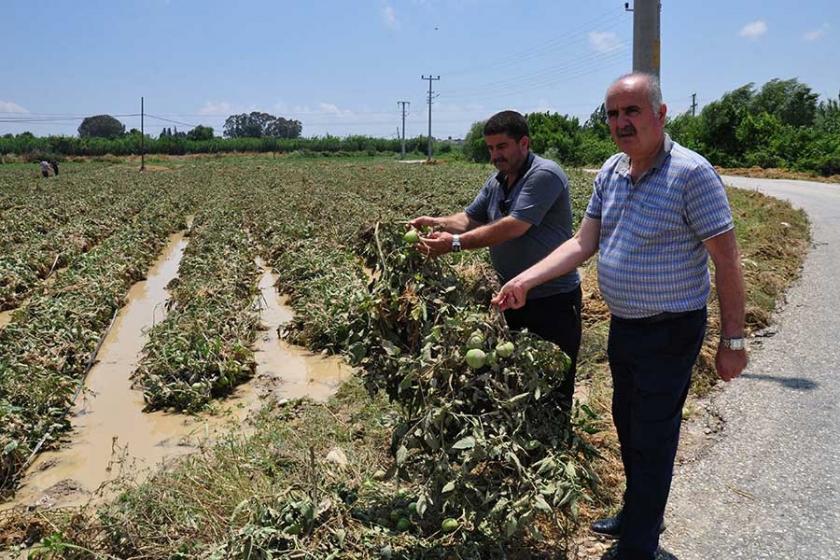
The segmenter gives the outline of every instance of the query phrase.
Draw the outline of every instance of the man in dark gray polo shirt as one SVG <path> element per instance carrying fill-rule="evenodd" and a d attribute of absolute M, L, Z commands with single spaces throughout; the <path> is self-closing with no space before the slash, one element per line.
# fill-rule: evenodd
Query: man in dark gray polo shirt
<path fill-rule="evenodd" d="M 411 221 L 413 227 L 432 226 L 437 230 L 422 239 L 422 249 L 434 257 L 453 251 L 489 247 L 492 264 L 505 283 L 541 260 L 573 235 L 568 179 L 560 166 L 531 152 L 528 125 L 524 117 L 515 111 L 504 111 L 492 116 L 486 123 L 483 131 L 492 161 L 499 172 L 489 177 L 472 203 L 462 212 L 444 217 L 421 216 Z M 581 293 L 578 272 L 573 270 L 537 287 L 529 293 L 527 302 L 522 308 L 505 311 L 506 320 L 512 329 L 524 328 L 558 345 L 571 359 L 572 365 L 562 385 L 557 403 L 568 413 L 571 409 L 577 358 L 581 337 Z"/>

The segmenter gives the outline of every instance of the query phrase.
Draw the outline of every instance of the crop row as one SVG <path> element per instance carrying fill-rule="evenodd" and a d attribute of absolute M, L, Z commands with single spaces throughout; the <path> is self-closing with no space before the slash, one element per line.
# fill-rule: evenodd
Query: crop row
<path fill-rule="evenodd" d="M 102 205 L 108 206 L 114 199 L 127 194 L 136 186 L 137 177 L 130 178 L 107 172 L 100 168 L 92 168 L 82 173 L 75 173 L 47 181 L 33 180 L 30 174 L 21 172 L 11 173 L 6 169 L 0 178 L 0 251 L 4 254 L 14 249 L 17 245 L 26 244 L 80 217 Z"/>
<path fill-rule="evenodd" d="M 575 518 L 583 487 L 591 483 L 593 476 L 584 461 L 592 452 L 583 439 L 570 434 L 559 408 L 543 404 L 555 400 L 567 358 L 553 346 L 520 334 L 516 339 L 519 350 L 497 363 L 492 347 L 513 335 L 489 323 L 486 304 L 494 280 L 477 261 L 480 254 L 431 262 L 402 241 L 401 213 L 415 204 L 416 193 L 403 182 L 395 187 L 348 181 L 340 186 L 325 178 L 321 185 L 306 182 L 305 194 L 290 187 L 283 197 L 248 215 L 280 279 L 281 289 L 289 293 L 298 316 L 284 329 L 289 340 L 316 349 L 343 353 L 360 368 L 366 385 L 374 393 L 383 388 L 398 407 L 399 418 L 391 440 L 396 469 L 421 487 L 416 507 L 426 531 L 434 531 L 446 517 L 463 515 L 472 528 L 509 535 L 531 527 L 539 512 L 564 512 L 569 519 Z M 494 342 L 485 349 L 495 362 L 465 363 L 466 343 L 472 331 Z M 448 212 L 475 186 L 462 183 L 449 191 Z M 580 430 L 591 430 L 591 411 L 573 419 Z M 418 207 L 414 211 L 438 213 L 442 210 Z M 371 215 L 385 221 L 372 224 Z M 469 275 L 478 268 L 477 281 Z"/>
<path fill-rule="evenodd" d="M 169 315 L 151 330 L 144 353 L 135 375 L 135 383 L 142 387 L 147 406 L 152 409 L 169 408 L 190 411 L 199 410 L 212 399 L 227 395 L 238 385 L 252 376 L 256 367 L 251 346 L 255 340 L 259 317 L 254 306 L 258 274 L 250 241 L 242 227 L 241 209 L 234 197 L 223 194 L 197 215 L 190 234 L 190 240 L 179 268 L 179 276 L 172 287 Z"/>
<path fill-rule="evenodd" d="M 6 224 L 8 236 L 30 237 L 10 246 L 0 258 L 0 310 L 14 307 L 26 298 L 38 284 L 53 270 L 69 265 L 73 259 L 91 249 L 114 232 L 120 225 L 147 205 L 157 194 L 154 190 L 125 188 L 126 184 L 137 187 L 128 181 L 116 187 L 108 184 L 102 186 L 101 190 L 62 216 L 64 223 L 48 229 L 41 234 L 20 233 L 26 229 L 20 225 L 28 224 L 25 213 L 19 221 Z"/>
<path fill-rule="evenodd" d="M 35 294 L 26 305 L 16 311 L 13 321 L 0 332 L 0 457 L 2 461 L 0 488 L 8 488 L 31 452 L 44 440 L 49 448 L 58 433 L 70 427 L 68 416 L 74 393 L 78 389 L 94 353 L 116 311 L 122 306 L 129 287 L 143 277 L 162 246 L 168 234 L 182 227 L 192 199 L 173 183 L 165 183 L 157 190 L 153 201 L 138 214 L 126 217 L 117 231 L 94 249 L 76 259 L 73 266 L 62 272 L 53 284 Z"/>

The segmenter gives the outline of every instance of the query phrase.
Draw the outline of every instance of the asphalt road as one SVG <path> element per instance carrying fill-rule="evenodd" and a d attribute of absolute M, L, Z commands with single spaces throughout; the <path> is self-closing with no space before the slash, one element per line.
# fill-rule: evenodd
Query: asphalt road
<path fill-rule="evenodd" d="M 728 384 L 713 402 L 726 421 L 723 436 L 695 462 L 677 468 L 666 518 L 669 527 L 662 539 L 663 550 L 680 560 L 739 559 L 840 559 L 840 342 L 840 185 L 798 181 L 723 177 L 726 184 L 757 190 L 788 201 L 807 212 L 811 221 L 814 246 L 806 258 L 802 278 L 789 290 L 787 303 L 775 319 L 778 331 L 751 353 L 751 362 L 742 377 Z"/>

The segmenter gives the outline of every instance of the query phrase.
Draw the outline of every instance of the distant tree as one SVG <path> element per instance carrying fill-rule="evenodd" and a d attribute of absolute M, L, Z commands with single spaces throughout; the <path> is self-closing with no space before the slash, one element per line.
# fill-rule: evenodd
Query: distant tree
<path fill-rule="evenodd" d="M 230 116 L 226 119 L 224 126 L 224 136 L 232 138 L 252 137 L 257 138 L 262 137 L 299 138 L 303 125 L 298 121 L 279 118 L 265 112 L 252 112 L 248 114 L 244 113 Z"/>
<path fill-rule="evenodd" d="M 541 154 L 566 164 L 580 164 L 581 127 L 579 120 L 575 117 L 553 113 L 545 112 L 543 113 L 531 113 L 526 116 L 529 128 L 532 149 L 536 153 Z"/>
<path fill-rule="evenodd" d="M 813 126 L 816 114 L 818 94 L 813 93 L 810 87 L 794 78 L 787 80 L 774 79 L 766 83 L 755 95 L 752 101 L 751 113 L 758 114 L 765 112 L 774 116 L 783 124 L 795 126 Z"/>
<path fill-rule="evenodd" d="M 819 130 L 835 134 L 840 134 L 840 93 L 838 93 L 838 98 L 825 100 L 819 104 L 815 118 L 815 125 Z"/>
<path fill-rule="evenodd" d="M 607 119 L 605 104 L 602 103 L 593 111 L 588 119 L 584 124 L 583 129 L 591 132 L 597 137 L 601 139 L 610 139 L 610 131 Z"/>
<path fill-rule="evenodd" d="M 83 138 L 94 137 L 99 137 L 112 139 L 121 136 L 125 133 L 125 126 L 117 119 L 109 115 L 96 115 L 84 119 L 78 129 L 79 136 Z"/>
<path fill-rule="evenodd" d="M 212 140 L 214 136 L 214 132 L 213 128 L 208 126 L 198 125 L 187 133 L 187 138 L 191 140 Z"/>
<path fill-rule="evenodd" d="M 473 124 L 464 139 L 462 150 L 467 159 L 474 162 L 485 163 L 490 161 L 489 152 L 485 142 L 483 132 L 485 121 L 480 121 Z"/>
<path fill-rule="evenodd" d="M 735 134 L 741 122 L 749 113 L 754 94 L 754 84 L 749 83 L 733 91 L 725 93 L 720 99 L 705 106 L 701 112 L 703 123 L 700 140 L 707 149 L 705 156 L 719 165 L 730 166 L 739 164 L 744 150 Z"/>
<path fill-rule="evenodd" d="M 303 127 L 299 121 L 286 119 L 282 117 L 277 117 L 272 121 L 268 122 L 265 127 L 263 133 L 264 136 L 268 136 L 282 138 L 299 138 Z"/>

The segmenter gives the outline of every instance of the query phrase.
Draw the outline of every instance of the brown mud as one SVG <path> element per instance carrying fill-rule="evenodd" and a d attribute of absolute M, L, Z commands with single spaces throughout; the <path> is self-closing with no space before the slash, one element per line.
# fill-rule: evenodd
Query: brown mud
<path fill-rule="evenodd" d="M 259 409 L 264 399 L 276 401 L 306 397 L 320 402 L 328 399 L 351 374 L 350 368 L 338 358 L 317 355 L 279 341 L 278 328 L 294 316 L 275 289 L 276 277 L 262 261 L 258 263 L 263 269 L 260 285 L 261 320 L 266 329 L 256 347 L 257 372 L 256 379 L 239 387 L 230 399 L 214 408 L 214 413 L 191 416 L 166 412 L 142 412 L 145 405 L 141 391 L 133 388 L 130 377 L 140 359 L 149 328 L 165 318 L 168 293 L 166 287 L 176 276 L 187 242 L 184 232 L 171 236 L 161 256 L 149 272 L 146 280 L 135 284 L 128 293 L 126 305 L 121 309 L 98 354 L 97 362 L 88 375 L 85 387 L 74 408 L 69 442 L 59 449 L 42 453 L 29 468 L 13 501 L 0 506 L 0 511 L 20 507 L 66 507 L 98 502 L 110 496 L 109 486 L 122 472 L 136 480 L 141 480 L 171 460 L 191 452 L 214 435 L 233 427 L 240 430 L 249 415 Z"/>
<path fill-rule="evenodd" d="M 277 277 L 261 258 L 256 261 L 263 271 L 259 284 L 260 292 L 261 321 L 266 329 L 258 341 L 255 350 L 255 357 L 257 361 L 257 379 L 251 390 L 257 392 L 260 396 L 275 400 L 307 398 L 317 401 L 326 401 L 352 373 L 350 368 L 338 357 L 323 357 L 287 343 L 279 339 L 278 328 L 293 318 L 292 310 L 286 305 L 286 299 L 280 296 L 275 288 Z"/>

